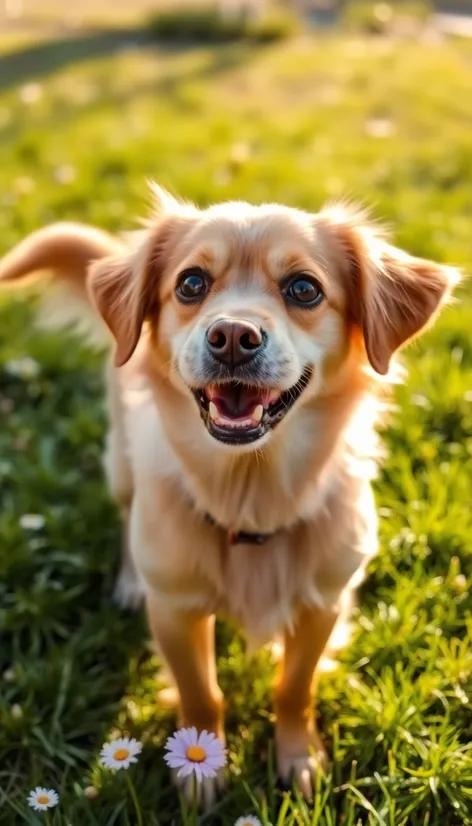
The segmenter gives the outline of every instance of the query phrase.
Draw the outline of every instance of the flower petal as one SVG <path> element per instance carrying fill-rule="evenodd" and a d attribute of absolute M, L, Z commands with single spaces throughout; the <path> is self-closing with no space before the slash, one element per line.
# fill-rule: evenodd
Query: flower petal
<path fill-rule="evenodd" d="M 217 771 L 213 767 L 208 765 L 206 762 L 201 762 L 203 763 L 198 764 L 199 767 L 203 776 L 206 777 L 214 777 L 217 775 Z"/>
<path fill-rule="evenodd" d="M 190 775 L 194 769 L 194 764 L 188 762 L 178 771 L 177 776 L 178 777 L 186 777 Z"/>
<path fill-rule="evenodd" d="M 188 744 L 191 745 L 198 745 L 199 736 L 196 727 L 191 727 L 193 728 L 187 729 L 188 733 Z"/>
<path fill-rule="evenodd" d="M 188 747 L 185 742 L 182 741 L 184 740 L 178 740 L 175 746 L 173 747 L 172 752 L 181 756 L 185 758 L 186 758 L 186 755 Z"/>
<path fill-rule="evenodd" d="M 215 739 L 215 735 L 212 733 L 210 733 L 206 730 L 202 730 L 199 735 L 197 744 L 201 747 L 207 749 L 208 745 Z"/>
<path fill-rule="evenodd" d="M 188 760 L 176 755 L 168 754 L 164 755 L 164 759 L 167 765 L 172 768 L 178 768 L 185 765 L 188 765 Z"/>
<path fill-rule="evenodd" d="M 210 768 L 216 770 L 220 769 L 224 767 L 226 762 L 224 759 L 210 758 L 209 758 L 205 761 L 205 765 L 206 765 Z"/>
<path fill-rule="evenodd" d="M 202 763 L 203 764 L 194 763 L 193 765 L 193 769 L 197 783 L 201 783 L 203 779 L 204 775 L 204 764 Z"/>
<path fill-rule="evenodd" d="M 206 751 L 208 756 L 215 757 L 225 757 L 226 751 L 220 743 L 212 743 L 207 747 Z"/>
<path fill-rule="evenodd" d="M 176 741 L 183 745 L 185 747 L 191 745 L 191 739 L 192 741 L 191 733 L 191 729 L 186 728 L 182 728 L 175 733 L 175 737 Z"/>

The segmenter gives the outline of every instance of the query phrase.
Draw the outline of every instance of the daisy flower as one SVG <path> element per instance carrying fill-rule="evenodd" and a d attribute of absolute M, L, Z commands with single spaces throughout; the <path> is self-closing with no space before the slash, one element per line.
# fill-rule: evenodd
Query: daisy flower
<path fill-rule="evenodd" d="M 257 817 L 250 815 L 246 815 L 248 816 L 243 816 L 239 818 L 233 826 L 262 826 L 261 821 Z"/>
<path fill-rule="evenodd" d="M 107 769 L 127 769 L 133 763 L 137 762 L 137 755 L 142 751 L 142 744 L 134 738 L 130 739 L 125 737 L 116 739 L 108 743 L 104 744 L 101 750 L 101 757 L 100 761 Z"/>
<path fill-rule="evenodd" d="M 27 799 L 28 805 L 36 811 L 44 811 L 57 805 L 59 801 L 58 794 L 52 789 L 47 789 L 39 786 L 32 790 Z"/>
<path fill-rule="evenodd" d="M 200 733 L 194 728 L 182 728 L 166 741 L 165 749 L 169 752 L 163 757 L 170 768 L 179 770 L 177 776 L 184 777 L 194 772 L 197 781 L 201 782 L 204 777 L 215 777 L 218 769 L 222 768 L 226 762 L 226 752 L 221 742 L 216 735 L 205 730 Z"/>

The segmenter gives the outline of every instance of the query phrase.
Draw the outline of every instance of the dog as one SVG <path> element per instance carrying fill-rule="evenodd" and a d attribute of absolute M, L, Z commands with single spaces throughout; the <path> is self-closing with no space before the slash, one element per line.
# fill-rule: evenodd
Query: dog
<path fill-rule="evenodd" d="M 328 642 L 377 548 L 377 521 L 370 481 L 376 458 L 375 426 L 381 411 L 380 401 L 394 370 L 396 352 L 434 320 L 460 277 L 454 268 L 412 256 L 389 244 L 382 232 L 360 212 L 342 205 L 329 206 L 314 214 L 273 204 L 224 203 L 201 210 L 154 186 L 154 214 L 139 231 L 123 242 L 97 229 L 62 223 L 37 231 L 6 256 L 0 264 L 0 281 L 9 282 L 46 268 L 63 281 L 71 295 L 85 296 L 111 333 L 113 357 L 108 370 L 109 429 L 105 463 L 110 489 L 124 517 L 124 556 L 115 594 L 122 605 L 134 604 L 144 595 L 150 627 L 177 684 L 182 725 L 213 731 L 224 741 L 223 698 L 217 682 L 214 653 L 214 617 L 221 614 L 237 622 L 256 645 L 284 633 L 284 653 L 274 691 L 277 768 L 283 782 L 294 782 L 309 799 L 316 770 L 326 765 L 327 755 L 317 729 L 314 708 L 314 674 Z M 203 782 L 202 801 L 211 806 L 223 778 Z M 180 783 L 183 793 L 193 793 L 188 778 Z"/>

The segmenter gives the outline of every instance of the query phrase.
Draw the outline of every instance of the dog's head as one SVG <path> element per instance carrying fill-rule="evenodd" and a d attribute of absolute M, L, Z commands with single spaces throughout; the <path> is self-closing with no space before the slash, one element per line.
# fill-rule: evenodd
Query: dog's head
<path fill-rule="evenodd" d="M 144 322 L 149 324 L 155 356 L 170 380 L 192 395 L 208 433 L 217 441 L 236 448 L 261 445 L 280 422 L 306 400 L 326 393 L 343 375 L 343 367 L 353 358 L 385 376 L 394 352 L 423 329 L 435 315 L 457 277 L 453 269 L 411 256 L 387 244 L 379 233 L 359 214 L 340 207 L 327 209 L 315 215 L 275 205 L 253 206 L 243 203 L 228 203 L 201 211 L 158 191 L 159 211 L 135 248 L 124 257 L 99 261 L 91 267 L 89 286 L 95 303 L 117 341 L 116 364 L 121 367 L 134 353 Z"/>

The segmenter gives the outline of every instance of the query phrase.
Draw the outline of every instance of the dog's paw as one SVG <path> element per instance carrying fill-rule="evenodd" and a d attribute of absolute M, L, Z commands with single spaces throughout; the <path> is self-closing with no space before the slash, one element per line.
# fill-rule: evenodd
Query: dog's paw
<path fill-rule="evenodd" d="M 189 807 L 196 801 L 198 807 L 207 810 L 211 809 L 215 804 L 218 796 L 224 790 L 226 783 L 226 777 L 223 769 L 220 770 L 215 777 L 206 777 L 200 782 L 196 782 L 192 772 L 191 776 L 183 777 L 178 777 L 178 769 L 172 769 L 171 774 L 173 783 L 177 790 L 182 796 Z"/>
<path fill-rule="evenodd" d="M 121 609 L 134 611 L 138 610 L 142 603 L 144 594 L 144 589 L 142 584 L 134 570 L 128 566 L 124 566 L 120 571 L 116 581 L 113 593 L 113 600 Z"/>
<path fill-rule="evenodd" d="M 294 784 L 306 800 L 312 800 L 316 774 L 320 770 L 324 771 L 328 763 L 328 756 L 320 738 L 317 734 L 311 738 L 311 743 L 308 747 L 297 748 L 289 743 L 279 743 L 277 747 L 277 764 L 278 776 L 285 787 L 289 788 Z"/>

